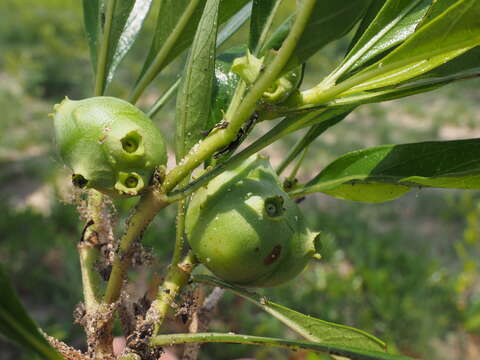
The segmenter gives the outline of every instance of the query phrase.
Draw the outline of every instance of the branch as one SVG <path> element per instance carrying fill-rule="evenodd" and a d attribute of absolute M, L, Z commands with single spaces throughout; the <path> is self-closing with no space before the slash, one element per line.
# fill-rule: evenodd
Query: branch
<path fill-rule="evenodd" d="M 173 169 L 167 174 L 164 185 L 165 192 L 171 191 L 178 183 L 215 152 L 219 149 L 231 143 L 236 137 L 238 132 L 242 126 L 250 117 L 254 111 L 258 101 L 271 84 L 281 73 L 291 56 L 294 50 L 300 36 L 303 32 L 316 2 L 315 0 L 304 0 L 301 4 L 295 21 L 289 34 L 283 43 L 272 63 L 266 67 L 266 68 L 239 104 L 237 108 L 232 108 L 232 103 L 227 111 L 225 120 L 230 125 L 223 129 L 216 129 L 196 147 L 182 160 L 178 166 Z"/>

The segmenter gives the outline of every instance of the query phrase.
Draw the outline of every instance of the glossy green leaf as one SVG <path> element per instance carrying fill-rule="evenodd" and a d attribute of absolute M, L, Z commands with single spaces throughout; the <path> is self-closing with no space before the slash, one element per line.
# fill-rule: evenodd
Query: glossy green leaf
<path fill-rule="evenodd" d="M 193 0 L 162 0 L 159 10 L 157 24 L 153 41 L 145 62 L 141 77 L 152 63 L 155 57 L 174 30 L 185 11 Z M 174 46 L 165 58 L 157 72 L 159 72 L 191 44 L 204 9 L 206 0 L 194 1 L 198 3 L 188 21 L 183 28 L 175 30 L 180 32 Z M 239 10 L 248 3 L 248 0 L 221 0 L 218 18 L 218 24 L 220 25 L 227 21 Z"/>
<path fill-rule="evenodd" d="M 428 10 L 426 14 L 420 23 L 418 24 L 417 29 L 421 28 L 423 26 L 438 16 L 443 12 L 460 0 L 434 0 L 432 4 Z"/>
<path fill-rule="evenodd" d="M 386 145 L 355 151 L 342 156 L 331 163 L 314 178 L 310 182 L 291 192 L 293 197 L 315 192 L 322 192 L 338 198 L 356 201 L 373 202 L 381 202 L 394 199 L 406 193 L 414 188 L 428 187 L 466 189 L 480 189 L 480 139 L 427 142 L 397 145 Z"/>
<path fill-rule="evenodd" d="M 215 76 L 211 101 L 211 106 L 209 118 L 207 125 L 204 130 L 209 131 L 219 122 L 221 121 L 224 115 L 227 110 L 235 91 L 237 85 L 240 79 L 238 75 L 230 70 L 232 64 L 235 58 L 240 57 L 245 55 L 246 49 L 244 46 L 239 46 L 230 49 L 223 53 L 217 56 L 215 63 Z"/>
<path fill-rule="evenodd" d="M 385 344 L 380 340 L 372 335 L 360 330 L 346 326 L 332 323 L 321 320 L 308 316 L 275 303 L 261 296 L 213 277 L 205 275 L 197 275 L 193 277 L 194 281 L 222 287 L 229 290 L 251 302 L 279 320 L 306 339 L 312 341 L 329 344 L 337 346 L 347 346 L 363 350 L 380 351 L 385 351 Z"/>
<path fill-rule="evenodd" d="M 309 20 L 302 35 L 299 40 L 290 60 L 285 69 L 289 70 L 303 63 L 310 57 L 327 44 L 342 37 L 351 30 L 356 23 L 360 20 L 372 1 L 370 0 L 342 1 L 332 0 L 325 0 L 323 1 L 317 1 Z M 262 49 L 262 53 L 269 49 L 278 49 L 288 34 L 293 24 L 295 15 L 293 14 L 282 23 L 270 37 Z"/>
<path fill-rule="evenodd" d="M 179 334 L 159 335 L 152 338 L 150 344 L 154 346 L 161 346 L 192 343 L 234 343 L 276 347 L 288 349 L 293 351 L 304 350 L 310 350 L 316 352 L 325 353 L 342 359 L 361 360 L 415 360 L 406 356 L 389 354 L 384 352 L 364 350 L 353 347 L 319 342 L 291 340 L 231 333 L 188 333 L 186 334 Z"/>
<path fill-rule="evenodd" d="M 90 57 L 94 73 L 96 73 L 97 61 L 97 55 L 98 45 L 99 39 L 101 35 L 101 26 L 100 22 L 101 14 L 100 14 L 102 2 L 101 0 L 82 0 L 83 8 L 83 12 L 84 24 L 86 36 L 88 42 L 90 53 Z"/>
<path fill-rule="evenodd" d="M 325 0 L 321 1 L 317 1 L 309 21 L 303 33 L 298 42 L 288 66 L 288 68 L 292 68 L 304 62 L 327 44 L 342 37 L 350 31 L 356 23 L 360 20 L 372 1 L 370 0 L 340 1 L 335 0 Z"/>
<path fill-rule="evenodd" d="M 476 0 L 459 0 L 459 1 L 418 30 L 396 49 L 384 58 L 353 76 L 344 82 L 344 86 L 352 85 L 353 89 L 349 90 L 345 94 L 374 89 L 395 85 L 418 76 L 440 66 L 480 44 L 480 2 Z"/>
<path fill-rule="evenodd" d="M 105 10 L 100 9 L 100 18 L 102 22 L 96 38 L 89 33 L 93 34 L 94 23 L 92 5 L 83 7 L 88 10 L 89 18 L 88 28 L 93 29 L 87 32 L 89 38 L 94 39 L 89 41 L 92 54 L 92 58 L 96 57 L 96 78 L 95 91 L 96 95 L 103 95 L 107 86 L 112 79 L 115 71 L 118 65 L 131 47 L 137 36 L 149 11 L 152 0 L 109 0 L 105 2 Z M 98 43 L 98 53 L 95 44 Z"/>
<path fill-rule="evenodd" d="M 369 27 L 373 20 L 384 5 L 387 0 L 372 0 L 356 30 L 354 35 L 350 43 L 347 52 L 348 54 L 350 51 L 364 33 L 367 28 Z"/>
<path fill-rule="evenodd" d="M 114 31 L 112 34 L 113 37 L 110 43 L 108 73 L 106 87 L 112 79 L 116 69 L 135 41 L 142 28 L 144 22 L 147 16 L 151 6 L 152 0 L 134 0 L 133 8 L 130 1 L 125 1 L 121 2 L 122 6 L 119 6 L 115 16 L 119 20 L 115 22 Z"/>
<path fill-rule="evenodd" d="M 421 21 L 431 4 L 432 0 L 388 0 L 369 26 L 351 49 L 333 76 L 335 77 L 355 70 L 380 54 L 396 46 L 405 40 L 415 31 L 417 24 Z"/>
<path fill-rule="evenodd" d="M 451 61 L 415 78 L 392 87 L 387 88 L 376 91 L 370 91 L 339 99 L 328 105 L 333 106 L 338 105 L 343 106 L 346 104 L 353 104 L 358 105 L 368 103 L 387 101 L 425 92 L 431 91 L 455 81 L 466 80 L 480 77 L 480 47 L 475 47 Z"/>
<path fill-rule="evenodd" d="M 182 80 L 177 98 L 176 127 L 176 152 L 177 160 L 180 160 L 198 141 L 204 137 L 203 133 L 207 126 L 209 116 L 214 76 L 215 58 L 215 50 L 217 29 L 218 13 L 220 0 L 208 0 L 200 21 L 185 68 L 185 74 Z"/>
<path fill-rule="evenodd" d="M 0 287 L 1 291 L 0 302 L 0 331 L 6 338 L 39 355 L 44 359 L 53 360 L 62 360 L 63 358 L 50 345 L 45 338 L 39 331 L 37 326 L 27 313 L 19 300 L 2 267 L 0 265 Z"/>
<path fill-rule="evenodd" d="M 249 48 L 252 54 L 258 55 L 262 46 L 267 39 L 267 35 L 277 8 L 281 2 L 281 0 L 253 0 L 252 14 L 251 18 L 250 29 Z"/>

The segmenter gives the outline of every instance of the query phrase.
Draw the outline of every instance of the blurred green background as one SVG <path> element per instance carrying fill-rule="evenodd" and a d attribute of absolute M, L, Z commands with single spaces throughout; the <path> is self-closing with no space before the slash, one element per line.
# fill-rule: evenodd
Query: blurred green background
<path fill-rule="evenodd" d="M 316 317 L 357 327 L 373 333 L 388 342 L 390 347 L 410 356 L 441 360 L 480 359 L 480 193 L 421 189 L 390 203 L 373 205 L 341 201 L 320 194 L 311 196 L 301 204 L 313 229 L 323 231 L 323 259 L 314 263 L 296 280 L 286 285 L 260 292 L 274 301 Z M 0 199 L 3 209 L 0 219 L 0 262 L 4 264 L 18 292 L 34 318 L 47 332 L 79 348 L 85 348 L 81 327 L 73 324 L 72 311 L 82 299 L 76 245 L 82 225 L 72 200 L 73 192 L 68 180 L 68 171 L 64 169 L 55 154 L 51 119 L 47 116 L 53 105 L 66 95 L 74 99 L 92 96 L 93 78 L 83 31 L 81 8 L 79 0 L 1 0 L 0 5 L 0 157 Z M 379 144 L 476 137 L 480 135 L 480 79 L 447 86 L 434 92 L 392 102 L 364 106 L 319 139 L 310 150 L 300 177 L 306 180 L 334 158 L 348 151 Z M 212 324 L 212 330 L 233 331 L 258 335 L 296 337 L 276 320 L 233 295 L 225 294 Z M 321 359 L 317 355 L 232 345 L 208 345 L 204 347 L 200 359 Z M 123 98 L 135 80 L 149 46 L 154 23 L 149 18 L 144 32 L 121 66 L 117 78 L 107 92 Z M 155 254 L 154 270 L 164 270 L 171 252 L 174 233 L 174 207 L 159 215 L 146 235 L 145 243 Z M 314 84 L 339 61 L 349 41 L 345 39 L 326 48 L 308 63 L 305 85 Z M 182 58 L 167 68 L 142 99 L 140 106 L 147 109 L 182 70 Z M 174 104 L 173 100 L 155 120 L 172 145 Z M 297 138 L 302 135 L 297 133 L 266 150 L 276 165 Z M 0 339 L 0 359 L 33 359 L 31 355 Z M 119 229 L 133 201 L 116 202 Z M 225 44 L 224 49 L 246 40 L 246 29 Z M 172 319 L 170 328 L 178 330 L 181 326 Z M 146 275 L 144 270 L 133 279 L 139 281 Z M 259 133 L 272 125 L 266 124 L 257 129 Z"/>

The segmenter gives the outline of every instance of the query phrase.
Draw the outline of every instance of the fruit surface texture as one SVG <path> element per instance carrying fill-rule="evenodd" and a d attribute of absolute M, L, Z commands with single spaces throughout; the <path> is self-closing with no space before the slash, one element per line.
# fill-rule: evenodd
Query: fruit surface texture
<path fill-rule="evenodd" d="M 55 106 L 54 120 L 56 141 L 59 154 L 64 163 L 73 171 L 72 180 L 75 186 L 82 188 L 93 188 L 112 196 L 136 196 L 148 185 L 156 167 L 166 164 L 167 157 L 165 143 L 161 134 L 148 117 L 136 107 L 125 101 L 111 97 L 95 97 L 76 101 L 67 98 Z"/>
<path fill-rule="evenodd" d="M 260 156 L 256 156 L 249 159 L 235 169 L 224 172 L 194 194 L 188 207 L 186 223 L 186 230 L 189 243 L 199 260 L 211 271 L 221 279 L 244 286 L 274 286 L 290 280 L 301 272 L 315 253 L 314 240 L 317 235 L 307 228 L 301 211 L 282 189 L 278 178 L 271 167 L 268 160 Z"/>

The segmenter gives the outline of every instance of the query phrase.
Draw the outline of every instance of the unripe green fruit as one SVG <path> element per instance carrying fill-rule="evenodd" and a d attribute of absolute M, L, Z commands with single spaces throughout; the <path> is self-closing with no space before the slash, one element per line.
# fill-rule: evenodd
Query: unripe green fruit
<path fill-rule="evenodd" d="M 235 169 L 224 172 L 194 194 L 188 207 L 186 219 L 186 232 L 189 243 L 196 256 L 208 269 L 221 279 L 244 286 L 274 286 L 285 282 L 293 278 L 303 270 L 308 262 L 316 254 L 314 242 L 318 234 L 307 230 L 301 211 L 282 189 L 278 179 L 267 159 L 260 157 L 252 157 Z"/>
<path fill-rule="evenodd" d="M 73 170 L 72 181 L 75 186 L 82 188 L 93 188 L 112 196 L 136 196 L 148 185 L 156 167 L 165 164 L 167 159 L 165 144 L 162 135 L 149 118 L 136 107 L 125 101 L 111 97 L 94 97 L 77 101 L 72 101 L 67 98 L 55 106 L 54 123 L 57 146 L 60 156 L 66 165 Z"/>

